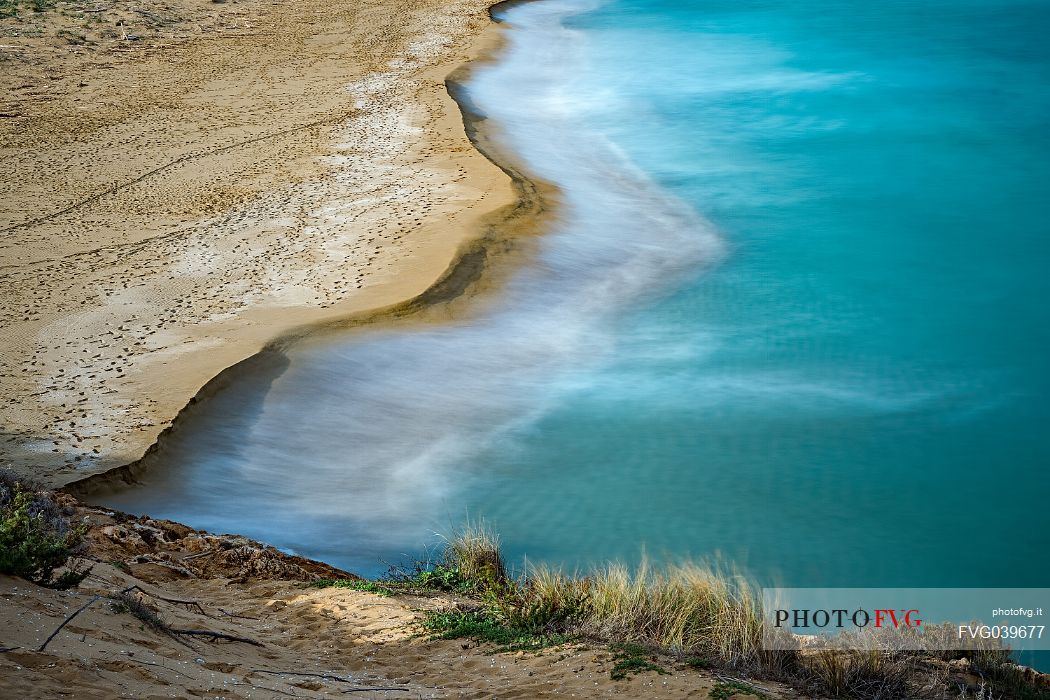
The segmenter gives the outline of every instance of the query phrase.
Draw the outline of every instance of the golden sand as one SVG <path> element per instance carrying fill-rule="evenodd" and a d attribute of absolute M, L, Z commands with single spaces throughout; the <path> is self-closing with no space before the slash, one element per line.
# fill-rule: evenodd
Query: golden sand
<path fill-rule="evenodd" d="M 218 3 L 174 0 L 144 13 L 133 3 L 63 3 L 63 9 L 0 19 L 0 163 L 0 377 L 0 451 L 3 463 L 57 486 L 137 460 L 208 380 L 293 329 L 367 314 L 416 297 L 442 278 L 460 251 L 483 234 L 485 220 L 519 200 L 510 177 L 473 148 L 464 131 L 462 115 L 445 87 L 446 76 L 497 42 L 485 0 L 400 0 Z"/>

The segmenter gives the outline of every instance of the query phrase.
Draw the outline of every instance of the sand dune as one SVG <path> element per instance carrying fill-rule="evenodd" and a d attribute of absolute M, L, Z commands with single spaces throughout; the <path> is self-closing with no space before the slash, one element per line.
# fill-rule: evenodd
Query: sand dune
<path fill-rule="evenodd" d="M 309 587 L 309 578 L 343 575 L 324 565 L 288 556 L 242 537 L 210 535 L 173 523 L 126 516 L 75 504 L 75 519 L 91 523 L 89 558 L 101 560 L 76 591 L 56 592 L 10 577 L 0 577 L 0 647 L 11 649 L 0 654 L 0 696 L 24 698 L 203 697 L 249 698 L 345 696 L 347 692 L 371 688 L 393 688 L 355 692 L 354 697 L 379 698 L 706 697 L 717 680 L 666 658 L 662 663 L 669 674 L 648 673 L 613 682 L 609 673 L 614 663 L 608 650 L 576 643 L 538 653 L 502 653 L 461 640 L 431 641 L 415 624 L 425 610 L 452 606 L 458 601 L 445 595 L 384 597 L 346 589 Z M 131 586 L 141 587 L 132 594 L 154 608 L 156 615 L 170 628 L 206 630 L 251 640 L 262 645 L 173 636 L 151 628 L 110 599 Z M 96 596 L 102 596 L 64 627 L 42 652 L 36 651 L 65 618 Z M 170 601 L 199 601 L 199 607 Z"/>

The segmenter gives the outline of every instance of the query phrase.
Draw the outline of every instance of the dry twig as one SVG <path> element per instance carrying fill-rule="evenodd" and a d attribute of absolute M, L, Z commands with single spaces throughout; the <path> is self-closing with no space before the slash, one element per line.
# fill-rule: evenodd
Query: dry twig
<path fill-rule="evenodd" d="M 216 632 L 208 630 L 197 630 L 169 628 L 171 634 L 193 636 L 208 637 L 216 641 L 221 640 L 245 643 L 260 647 L 264 646 L 261 642 L 248 638 Z"/>
<path fill-rule="evenodd" d="M 94 597 L 67 617 L 62 622 L 41 645 L 37 650 L 39 652 L 43 652 L 47 646 L 53 639 L 69 622 L 95 602 L 99 600 L 102 596 L 96 594 Z"/>

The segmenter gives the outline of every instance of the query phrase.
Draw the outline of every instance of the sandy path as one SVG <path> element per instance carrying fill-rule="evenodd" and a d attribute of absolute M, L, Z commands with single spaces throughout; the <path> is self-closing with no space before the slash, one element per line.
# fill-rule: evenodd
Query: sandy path
<path fill-rule="evenodd" d="M 81 21 L 69 13 L 1 19 L 0 190 L 0 445 L 4 462 L 57 485 L 136 460 L 207 380 L 289 329 L 385 306 L 419 294 L 442 275 L 462 244 L 479 234 L 481 217 L 515 200 L 509 179 L 471 146 L 443 82 L 448 73 L 495 41 L 484 0 L 393 0 L 218 4 L 181 0 L 161 6 L 169 19 L 135 42 L 110 35 L 105 13 L 82 13 L 88 44 L 64 45 L 47 21 Z M 108 7 L 118 32 L 127 33 L 137 8 L 117 3 Z M 42 35 L 25 29 L 29 20 L 45 27 Z"/>
<path fill-rule="evenodd" d="M 570 644 L 536 653 L 506 652 L 465 640 L 433 641 L 417 626 L 424 610 L 449 608 L 458 602 L 446 594 L 381 596 L 340 588 L 314 588 L 305 583 L 314 576 L 345 577 L 322 564 L 288 556 L 235 535 L 214 536 L 166 521 L 124 517 L 101 509 L 77 506 L 74 520 L 91 524 L 89 557 L 96 561 L 89 577 L 76 590 L 59 592 L 0 575 L 0 698 L 222 697 L 226 698 L 339 697 L 363 688 L 394 688 L 352 693 L 355 698 L 541 698 L 548 697 L 707 698 L 717 680 L 667 656 L 660 661 L 667 674 L 649 672 L 614 682 L 609 674 L 615 660 L 602 645 Z M 174 636 L 149 626 L 111 598 L 134 584 L 151 595 L 132 597 L 145 602 L 168 628 L 206 630 L 260 642 L 261 646 Z M 38 649 L 65 618 L 96 596 L 102 596 L 66 625 L 42 651 Z M 198 601 L 200 608 L 170 601 Z M 790 692 L 771 697 L 795 697 Z"/>
<path fill-rule="evenodd" d="M 363 698 L 540 698 L 544 697 L 707 698 L 716 680 L 668 662 L 669 675 L 650 673 L 620 681 L 610 679 L 611 653 L 575 644 L 539 653 L 502 653 L 461 640 L 433 641 L 418 637 L 419 608 L 442 605 L 440 600 L 404 597 L 394 599 L 341 589 L 309 589 L 282 582 L 227 586 L 225 581 L 172 583 L 144 587 L 168 597 L 180 596 L 204 601 L 208 617 L 162 602 L 157 604 L 166 623 L 179 628 L 203 628 L 261 641 L 261 648 L 246 644 L 191 641 L 189 649 L 167 636 L 144 627 L 139 621 L 102 600 L 77 617 L 42 654 L 33 651 L 62 620 L 95 594 L 116 591 L 133 580 L 104 565 L 79 595 L 71 596 L 43 590 L 27 590 L 25 582 L 0 576 L 0 600 L 4 600 L 5 644 L 25 643 L 25 648 L 0 655 L 0 691 L 21 698 L 53 698 L 72 691 L 77 698 L 145 698 L 178 697 L 272 698 L 285 695 L 304 698 L 346 697 L 343 691 L 354 688 L 392 688 L 396 690 L 354 693 Z M 241 617 L 225 617 L 219 609 Z M 304 675 L 278 674 L 280 670 Z"/>

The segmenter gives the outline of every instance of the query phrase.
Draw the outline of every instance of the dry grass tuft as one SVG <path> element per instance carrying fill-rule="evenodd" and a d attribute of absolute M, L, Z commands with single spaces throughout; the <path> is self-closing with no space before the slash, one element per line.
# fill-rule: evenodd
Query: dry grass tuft
<path fill-rule="evenodd" d="M 823 650 L 814 656 L 806 659 L 803 667 L 811 674 L 817 689 L 839 698 L 854 698 L 872 700 L 907 697 L 910 679 L 914 674 L 914 655 L 898 654 L 876 650 L 857 651 Z"/>
<path fill-rule="evenodd" d="M 689 563 L 671 565 L 661 570 L 655 570 L 644 561 L 634 572 L 619 564 L 610 565 L 593 576 L 591 587 L 591 606 L 583 626 L 588 633 L 598 636 L 650 644 L 681 653 L 687 652 L 716 660 L 727 666 L 754 666 L 761 661 L 761 608 L 755 589 L 743 576 L 701 564 Z"/>
<path fill-rule="evenodd" d="M 916 651 L 887 651 L 880 647 L 849 651 L 772 651 L 763 649 L 763 612 L 759 588 L 740 572 L 712 563 L 678 563 L 657 568 L 645 560 L 635 569 L 613 563 L 587 576 L 571 576 L 547 567 L 536 567 L 513 579 L 503 561 L 498 537 L 482 523 L 474 523 L 447 538 L 440 565 L 416 574 L 412 581 L 480 597 L 482 607 L 433 613 L 423 627 L 441 638 L 469 637 L 510 649 L 538 649 L 580 638 L 610 645 L 615 654 L 614 678 L 636 673 L 660 672 L 658 654 L 670 654 L 697 668 L 732 669 L 743 674 L 784 681 L 817 696 L 866 700 L 920 697 L 930 698 L 957 697 L 960 690 L 951 684 L 944 654 Z M 1048 694 L 1028 681 L 1023 670 L 1010 663 L 1006 651 L 964 650 L 982 679 L 981 696 L 1003 700 L 1050 700 Z M 715 688 L 726 697 L 751 688 L 740 679 Z"/>
<path fill-rule="evenodd" d="M 446 539 L 444 558 L 445 564 L 458 570 L 460 577 L 476 585 L 479 590 L 506 584 L 508 580 L 507 570 L 501 553 L 499 536 L 495 533 L 482 521 L 469 522 L 461 529 Z"/>

